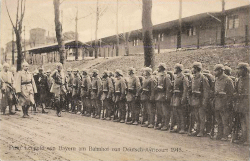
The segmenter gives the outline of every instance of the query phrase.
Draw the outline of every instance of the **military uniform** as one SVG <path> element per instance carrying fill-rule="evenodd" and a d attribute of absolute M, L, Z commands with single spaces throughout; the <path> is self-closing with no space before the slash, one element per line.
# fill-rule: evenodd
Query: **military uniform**
<path fill-rule="evenodd" d="M 49 87 L 47 79 L 47 76 L 45 74 L 41 73 L 42 74 L 38 73 L 35 77 L 34 75 L 34 79 L 36 83 L 37 91 L 39 98 L 39 102 L 41 103 L 45 103 L 47 100 L 48 93 L 49 91 Z"/>
<path fill-rule="evenodd" d="M 153 128 L 154 127 L 155 113 L 155 109 L 153 105 L 153 103 L 155 100 L 155 90 L 156 82 L 151 75 L 152 71 L 150 68 L 146 67 L 144 70 L 149 74 L 147 75 L 146 75 L 144 80 L 143 80 L 140 97 L 143 108 L 143 117 L 142 126 L 145 127 Z M 145 122 L 148 121 L 148 123 Z"/>
<path fill-rule="evenodd" d="M 170 103 L 172 95 L 172 84 L 170 78 L 171 77 L 164 72 L 166 71 L 161 71 L 156 75 L 157 85 L 155 95 L 156 106 L 157 116 L 156 128 L 163 130 L 168 130 L 168 127 L 170 119 Z M 162 126 L 158 127 L 157 127 L 160 122 Z M 165 70 L 165 66 L 163 65 L 161 66 L 164 66 L 164 70 Z"/>
<path fill-rule="evenodd" d="M 104 71 L 104 74 L 102 78 L 102 90 L 101 101 L 103 101 L 103 117 L 104 119 L 111 120 L 111 116 L 112 100 L 112 95 L 114 88 L 111 78 L 108 77 L 108 72 L 106 71 Z M 104 116 L 104 111 L 106 111 L 105 115 Z"/>
<path fill-rule="evenodd" d="M 81 78 L 79 74 L 77 73 L 75 73 L 73 77 L 72 84 L 72 107 L 71 112 L 74 113 L 79 112 L 79 114 L 81 109 L 80 102 L 80 88 Z M 74 72 L 79 72 L 75 70 L 74 70 Z M 77 111 L 75 111 L 75 108 L 77 108 Z"/>
<path fill-rule="evenodd" d="M 85 73 L 82 77 L 82 80 L 80 86 L 81 84 L 80 91 L 80 95 L 83 105 L 83 115 L 86 110 L 86 116 L 90 116 L 91 112 L 90 114 L 91 106 L 90 94 L 91 88 L 91 80 L 89 76 L 88 76 L 86 71 L 85 70 L 86 74 Z"/>
<path fill-rule="evenodd" d="M 93 108 L 93 117 L 97 119 L 101 118 L 100 117 L 101 111 L 101 104 L 100 97 L 102 93 L 102 83 L 100 77 L 99 78 L 98 74 L 98 70 L 93 70 L 93 73 L 95 73 L 98 75 L 93 76 L 92 75 L 91 90 L 91 100 Z"/>
<path fill-rule="evenodd" d="M 250 78 L 249 73 L 249 65 L 246 63 L 239 63 L 238 67 L 236 68 L 242 68 L 246 70 L 246 75 L 242 76 L 240 76 L 236 84 L 236 91 L 235 95 L 236 99 L 235 109 L 234 109 L 240 116 L 240 121 L 242 132 L 242 136 L 240 140 L 241 143 L 245 142 L 246 145 L 249 145 L 249 111 L 250 113 L 249 106 L 249 101 L 250 103 L 249 94 L 250 94 L 249 87 Z"/>
<path fill-rule="evenodd" d="M 65 104 L 66 89 L 66 78 L 64 73 L 61 69 L 61 71 L 55 70 L 51 75 L 51 76 L 54 80 L 53 84 L 51 88 L 50 92 L 54 94 L 55 98 L 55 103 L 54 103 L 56 108 L 58 117 L 62 116 L 61 115 L 61 109 L 64 108 Z"/>
<path fill-rule="evenodd" d="M 71 104 L 71 109 L 72 107 L 73 102 L 72 98 L 73 86 L 73 79 L 74 77 L 72 73 L 68 74 L 67 74 L 66 78 L 67 86 L 66 85 L 67 89 L 66 100 L 65 99 L 66 103 L 66 110 L 69 110 L 69 104 Z M 73 70 L 69 69 L 66 71 L 70 72 Z"/>
<path fill-rule="evenodd" d="M 223 139 L 227 139 L 228 136 L 230 132 L 229 124 L 230 110 L 229 108 L 232 102 L 232 98 L 234 90 L 234 88 L 232 80 L 227 76 L 226 76 L 223 71 L 223 74 L 218 77 L 216 77 L 215 84 L 215 117 L 218 124 L 218 132 L 217 139 L 221 139 L 223 136 Z M 215 70 L 219 70 L 220 69 L 224 70 L 224 66 L 219 64 L 218 63 L 215 67 Z"/>
<path fill-rule="evenodd" d="M 5 110 L 8 105 L 9 107 L 9 113 L 12 114 L 13 114 L 12 110 L 13 102 L 13 98 L 14 88 L 13 83 L 14 85 L 14 79 L 12 73 L 8 71 L 7 72 L 3 71 L 2 71 L 0 76 L 2 84 L 1 87 L 1 91 L 3 95 L 2 96 L 1 104 L 2 108 L 1 109 L 3 113 L 4 114 L 5 114 Z M 4 64 L 4 67 L 9 65 L 5 64 L 7 65 Z"/>
<path fill-rule="evenodd" d="M 128 117 L 131 111 L 131 120 L 127 120 L 128 122 L 126 123 L 131 124 L 137 125 L 139 120 L 140 104 L 139 98 L 139 94 L 141 87 L 140 81 L 138 77 L 134 75 L 135 73 L 135 69 L 130 67 L 129 72 L 131 72 L 129 78 L 128 76 L 127 85 L 127 93 L 126 98 L 128 106 Z"/>

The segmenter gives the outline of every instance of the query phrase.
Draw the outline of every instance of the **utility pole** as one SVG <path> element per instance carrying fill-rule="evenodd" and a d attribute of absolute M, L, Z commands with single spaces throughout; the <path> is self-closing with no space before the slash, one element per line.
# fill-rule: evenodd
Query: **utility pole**
<path fill-rule="evenodd" d="M 116 14 L 116 27 L 117 39 L 117 43 L 116 52 L 116 56 L 119 56 L 119 37 L 118 24 L 118 6 L 119 8 L 118 0 L 117 1 Z"/>
<path fill-rule="evenodd" d="M 98 26 L 99 16 L 99 5 L 98 7 L 99 3 L 98 5 L 99 1 L 98 3 L 99 0 L 97 0 L 96 5 L 96 21 L 95 36 L 95 48 L 94 46 L 95 54 L 95 58 L 99 57 L 98 56 L 97 49 L 97 42 L 98 44 L 97 40 L 98 42 L 97 37 Z"/>
<path fill-rule="evenodd" d="M 25 25 L 24 27 L 24 60 L 26 60 L 26 46 L 25 33 Z"/>
<path fill-rule="evenodd" d="M 13 66 L 15 62 L 15 58 L 14 55 L 15 49 L 14 36 L 14 30 L 12 30 L 12 64 Z"/>
<path fill-rule="evenodd" d="M 75 30 L 75 37 L 76 45 L 76 49 L 75 52 L 76 50 L 75 56 L 75 60 L 78 60 L 78 8 L 77 6 L 76 18 L 75 19 L 76 23 Z"/>
<path fill-rule="evenodd" d="M 177 34 L 177 49 L 180 48 L 181 48 L 181 41 L 182 27 L 182 0 L 179 0 L 179 30 Z"/>
<path fill-rule="evenodd" d="M 221 26 L 221 46 L 224 46 L 225 44 L 225 0 L 222 0 L 222 11 Z"/>

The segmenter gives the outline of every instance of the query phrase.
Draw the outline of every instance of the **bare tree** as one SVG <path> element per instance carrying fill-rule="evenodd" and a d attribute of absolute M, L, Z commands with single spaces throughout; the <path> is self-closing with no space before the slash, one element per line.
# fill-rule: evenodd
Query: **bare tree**
<path fill-rule="evenodd" d="M 65 62 L 65 47 L 63 39 L 62 30 L 62 25 L 60 21 L 60 4 L 64 1 L 60 2 L 60 0 L 54 0 L 53 2 L 54 6 L 55 20 L 55 26 L 56 36 L 59 48 L 60 61 L 63 65 Z"/>
<path fill-rule="evenodd" d="M 154 48 L 153 43 L 152 26 L 151 13 L 152 15 L 152 0 L 143 0 L 142 9 L 142 24 L 143 36 L 144 54 L 144 66 L 154 68 L 155 64 Z"/>
<path fill-rule="evenodd" d="M 26 0 L 18 0 L 17 3 L 16 20 L 14 25 L 14 23 L 11 17 L 8 9 L 6 0 L 5 0 L 5 4 L 8 15 L 14 31 L 15 33 L 16 38 L 17 54 L 17 71 L 20 71 L 21 69 L 21 65 L 24 59 L 24 57 L 22 53 L 22 30 L 23 22 L 25 11 Z"/>

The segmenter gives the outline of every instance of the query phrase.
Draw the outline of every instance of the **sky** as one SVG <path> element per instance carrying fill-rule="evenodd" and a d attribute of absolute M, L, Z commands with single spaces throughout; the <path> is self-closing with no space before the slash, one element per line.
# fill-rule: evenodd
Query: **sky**
<path fill-rule="evenodd" d="M 95 34 L 96 4 L 97 0 L 61 0 L 62 1 L 60 8 L 63 13 L 61 19 L 63 26 L 63 32 L 71 31 L 75 31 L 75 19 L 77 10 L 78 8 L 78 26 L 79 40 L 84 42 L 94 40 Z M 26 0 L 26 10 L 23 24 L 26 30 L 25 35 L 25 39 L 29 39 L 29 29 L 40 27 L 46 30 L 46 35 L 55 36 L 54 11 L 53 0 Z M 119 33 L 141 28 L 142 10 L 142 0 L 118 0 L 118 31 Z M 103 13 L 99 20 L 98 31 L 98 38 L 100 38 L 116 34 L 116 14 L 117 0 L 99 0 L 99 10 Z M 153 0 L 152 11 L 152 21 L 153 25 L 173 20 L 178 19 L 179 15 L 179 0 Z M 4 48 L 6 43 L 12 40 L 11 31 L 12 33 L 12 27 L 6 10 L 6 4 L 9 9 L 11 18 L 15 21 L 17 1 L 19 0 L 7 0 L 5 5 L 5 0 L 0 0 L 1 4 L 0 11 L 0 30 L 1 34 L 0 41 L 0 46 Z M 221 0 L 182 0 L 183 4 L 182 5 L 183 10 L 182 13 L 182 17 L 186 17 L 200 13 L 221 11 L 222 7 Z M 249 0 L 225 0 L 225 9 L 229 9 L 245 5 L 249 5 Z M 22 33 L 22 38 L 24 38 L 24 33 Z"/>

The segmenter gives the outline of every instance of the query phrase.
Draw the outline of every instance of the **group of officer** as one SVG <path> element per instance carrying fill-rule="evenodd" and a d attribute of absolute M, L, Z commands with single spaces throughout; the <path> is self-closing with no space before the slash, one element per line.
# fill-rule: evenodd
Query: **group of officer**
<path fill-rule="evenodd" d="M 183 68 L 183 64 L 176 64 L 173 71 L 166 71 L 166 64 L 160 63 L 157 70 L 153 72 L 151 68 L 147 67 L 142 69 L 142 75 L 136 75 L 136 71 L 132 66 L 128 70 L 128 77 L 125 77 L 122 71 L 118 69 L 114 72 L 106 71 L 100 74 L 97 69 L 93 69 L 91 73 L 84 69 L 82 70 L 68 68 L 67 73 L 63 71 L 63 66 L 59 63 L 56 70 L 52 72 L 48 71 L 45 73 L 42 68 L 38 68 L 38 74 L 34 75 L 34 79 L 27 77 L 25 68 L 28 64 L 24 62 L 24 70 L 17 75 L 16 92 L 20 98 L 25 98 L 22 93 L 28 92 L 23 86 L 29 85 L 34 91 L 29 90 L 29 101 L 23 101 L 19 100 L 22 104 L 24 115 L 29 115 L 25 106 L 30 106 L 34 105 L 33 100 L 42 107 L 42 113 L 47 113 L 44 109 L 46 105 L 56 108 L 57 117 L 61 117 L 61 111 L 68 111 L 75 114 L 77 113 L 89 117 L 134 125 L 140 125 L 143 127 L 153 128 L 157 130 L 167 131 L 192 136 L 202 137 L 208 134 L 214 139 L 226 141 L 231 137 L 234 142 L 249 145 L 249 73 L 250 69 L 248 63 L 239 63 L 237 67 L 237 78 L 231 76 L 231 68 L 220 64 L 214 65 L 214 76 L 207 70 L 203 70 L 201 62 L 194 62 L 191 70 Z M 5 84 L 8 80 L 2 77 Z M 2 93 L 6 93 L 6 89 L 4 91 L 2 86 Z M 5 65 L 3 73 L 6 71 Z M 34 95 L 34 99 L 30 98 Z"/>

